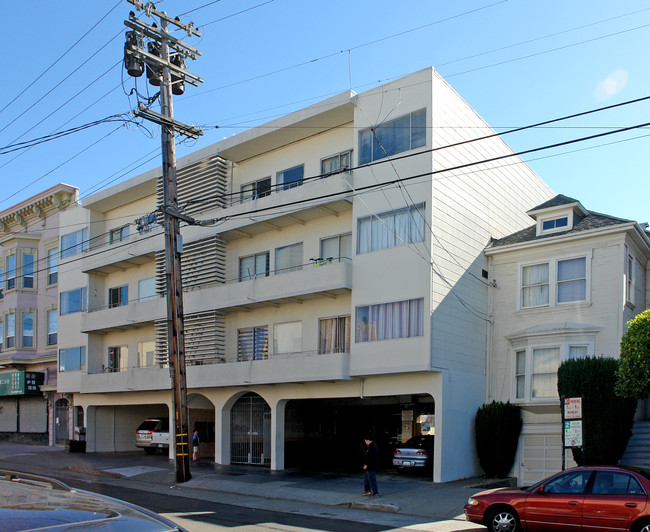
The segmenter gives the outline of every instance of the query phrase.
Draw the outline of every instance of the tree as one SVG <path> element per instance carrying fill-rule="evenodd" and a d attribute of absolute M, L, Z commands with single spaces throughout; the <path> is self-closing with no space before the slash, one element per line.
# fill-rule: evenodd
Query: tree
<path fill-rule="evenodd" d="M 583 431 L 584 457 L 580 449 L 573 449 L 573 457 L 579 465 L 616 465 L 624 452 L 631 433 L 637 400 L 617 396 L 615 390 L 615 378 L 619 363 L 618 359 L 601 357 L 586 357 L 563 362 L 558 369 L 558 394 L 572 397 L 579 396 L 583 397 L 583 416 L 582 421 Z"/>
<path fill-rule="evenodd" d="M 617 373 L 616 391 L 619 395 L 640 400 L 650 395 L 650 308 L 628 322 L 628 328 L 621 341 L 621 348 L 620 363 Z"/>
<path fill-rule="evenodd" d="M 493 401 L 484 405 L 478 409 L 475 420 L 475 432 L 477 452 L 480 464 L 487 477 L 493 477 L 502 478 L 506 477 L 512 466 L 517 448 L 519 436 L 522 428 L 522 423 L 520 407 L 509 402 L 505 403 Z"/>

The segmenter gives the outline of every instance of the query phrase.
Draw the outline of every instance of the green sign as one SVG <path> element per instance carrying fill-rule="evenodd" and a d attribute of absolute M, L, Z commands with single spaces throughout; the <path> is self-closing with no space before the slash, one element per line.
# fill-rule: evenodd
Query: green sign
<path fill-rule="evenodd" d="M 39 388 L 44 382 L 44 374 L 39 372 L 26 372 L 22 371 L 18 372 L 6 373 L 0 374 L 0 396 L 29 395 L 40 393 Z"/>

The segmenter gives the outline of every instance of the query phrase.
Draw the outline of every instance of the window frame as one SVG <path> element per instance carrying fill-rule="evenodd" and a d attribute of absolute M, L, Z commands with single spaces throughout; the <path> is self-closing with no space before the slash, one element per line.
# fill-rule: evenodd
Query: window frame
<path fill-rule="evenodd" d="M 58 349 L 58 372 L 81 371 L 85 371 L 86 367 L 86 345 L 80 346 Z M 74 350 L 77 350 L 76 358 L 74 361 L 78 363 L 67 369 L 65 362 L 68 359 L 67 352 L 69 352 L 69 359 L 72 360 L 75 355 Z"/>
<path fill-rule="evenodd" d="M 130 235 L 130 224 L 126 224 L 121 226 L 114 228 L 109 231 L 109 244 L 117 243 L 124 241 L 128 239 Z"/>
<path fill-rule="evenodd" d="M 552 308 L 566 306 L 591 304 L 591 296 L 592 278 L 591 274 L 592 258 L 592 251 L 573 255 L 553 257 L 548 259 L 523 262 L 517 264 L 517 303 L 516 307 L 517 311 L 526 311 L 543 308 Z M 583 278 L 558 280 L 559 263 L 570 261 L 576 259 L 584 259 L 585 263 L 585 275 L 584 279 L 585 295 L 584 299 L 558 302 L 558 286 L 564 282 L 579 280 Z M 523 290 L 530 287 L 537 286 L 532 284 L 527 286 L 523 286 L 524 274 L 524 269 L 529 267 L 548 264 L 548 302 L 542 304 L 532 305 L 524 305 L 523 296 Z"/>
<path fill-rule="evenodd" d="M 137 360 L 139 368 L 154 367 L 156 366 L 156 344 L 155 339 L 151 340 L 137 341 Z M 147 353 L 153 353 L 153 356 L 151 360 L 151 365 L 146 364 L 147 360 Z M 147 347 L 153 347 L 153 349 L 148 351 L 144 349 Z"/>
<path fill-rule="evenodd" d="M 256 326 L 244 327 L 237 329 L 237 361 L 242 362 L 268 359 L 269 353 L 269 329 L 268 325 Z M 252 341 L 252 345 L 251 356 L 244 358 L 244 355 L 249 356 L 248 349 L 245 354 L 242 348 L 242 340 L 246 340 L 246 335 L 251 335 Z M 259 339 L 262 343 L 258 346 L 258 331 L 267 333 L 263 336 L 259 335 Z"/>
<path fill-rule="evenodd" d="M 17 348 L 16 341 L 16 312 L 10 311 L 6 313 L 5 312 L 4 317 L 4 349 L 13 349 Z M 10 330 L 13 331 L 11 335 L 9 334 Z M 11 338 L 11 342 L 9 341 Z"/>
<path fill-rule="evenodd" d="M 366 305 L 359 305 L 355 307 L 355 343 L 370 343 L 379 341 L 398 340 L 402 339 L 423 337 L 425 330 L 424 305 L 424 298 L 415 298 L 411 299 Z M 385 332 L 389 332 L 387 327 L 383 333 L 379 333 L 379 329 L 372 321 L 373 315 L 387 314 L 386 309 L 388 305 L 404 305 L 408 313 L 406 320 L 406 335 L 401 335 L 393 336 L 395 322 L 393 319 L 389 338 L 385 336 Z M 411 313 L 413 304 L 418 306 L 417 312 L 421 315 L 418 323 L 412 323 Z M 361 324 L 364 320 L 364 313 L 366 318 L 365 332 Z"/>
<path fill-rule="evenodd" d="M 627 246 L 625 246 L 625 299 L 625 304 L 634 310 L 635 307 L 636 274 L 636 259 Z"/>
<path fill-rule="evenodd" d="M 271 175 L 257 180 L 242 184 L 240 187 L 240 203 L 257 199 L 264 197 L 270 196 L 272 192 L 272 180 Z M 268 182 L 268 189 L 265 188 L 261 193 L 260 190 L 260 184 Z M 250 190 L 245 190 L 246 187 L 251 187 Z"/>
<path fill-rule="evenodd" d="M 20 340 L 21 338 L 20 347 L 23 349 L 35 350 L 37 347 L 37 339 L 36 335 L 37 327 L 37 322 L 36 311 L 32 309 L 20 309 Z M 26 335 L 26 320 L 31 318 L 31 335 Z M 29 337 L 30 341 L 26 341 Z"/>
<path fill-rule="evenodd" d="M 53 308 L 46 309 L 45 314 L 46 323 L 45 324 L 46 331 L 45 332 L 45 345 L 48 347 L 56 346 L 58 342 L 58 309 L 55 307 L 51 307 Z M 55 328 L 54 332 L 51 331 L 51 316 L 53 316 L 55 323 L 54 322 Z"/>
<path fill-rule="evenodd" d="M 4 341 L 5 343 L 4 334 L 4 316 L 0 314 L 0 353 L 4 348 Z"/>
<path fill-rule="evenodd" d="M 46 286 L 52 286 L 58 284 L 59 249 L 56 246 L 47 250 L 46 253 L 47 260 L 46 277 Z M 51 264 L 54 259 L 55 264 Z"/>
<path fill-rule="evenodd" d="M 303 324 L 302 320 L 292 320 L 290 321 L 274 323 L 273 332 L 273 355 L 293 355 L 302 353 L 303 349 Z M 299 345 L 297 349 L 286 350 L 280 351 L 279 338 L 279 332 L 281 332 L 285 326 L 290 326 L 297 329 L 299 328 L 299 335 L 290 338 L 294 344 L 299 343 Z M 282 337 L 282 344 L 287 343 L 287 339 Z M 296 345 L 292 346 L 296 348 Z"/>
<path fill-rule="evenodd" d="M 357 219 L 357 240 L 356 253 L 361 254 L 390 249 L 406 245 L 420 243 L 425 241 L 426 227 L 426 202 L 406 206 L 377 214 L 368 215 Z M 395 223 L 405 213 L 408 219 L 408 235 L 406 241 L 399 237 Z M 387 230 L 392 236 L 392 243 L 382 242 L 377 242 Z M 375 234 L 373 229 L 377 224 L 383 234 Z M 363 224 L 371 223 L 369 228 L 364 228 Z M 390 224 L 394 224 L 391 230 Z"/>
<path fill-rule="evenodd" d="M 123 372 L 128 370 L 128 345 L 107 346 L 107 363 L 104 369 L 110 372 Z M 115 364 L 116 356 L 118 364 Z"/>
<path fill-rule="evenodd" d="M 353 252 L 352 247 L 352 232 L 347 232 L 336 235 L 321 238 L 319 242 L 319 252 L 321 259 L 327 263 L 350 262 L 352 261 L 352 256 Z M 327 254 L 323 252 L 323 244 L 325 241 L 337 239 L 337 245 L 338 251 L 337 256 L 331 257 L 326 256 Z M 343 238 L 349 238 L 349 248 L 350 256 L 348 257 L 343 254 L 345 251 L 342 246 Z"/>
<path fill-rule="evenodd" d="M 108 308 L 110 309 L 128 305 L 129 304 L 128 289 L 128 284 L 119 286 L 115 287 L 108 288 Z M 113 298 L 115 294 L 117 297 Z"/>
<path fill-rule="evenodd" d="M 340 152 L 336 154 L 325 157 L 320 160 L 321 177 L 328 177 L 328 176 L 347 171 L 351 168 L 352 154 L 352 149 Z M 332 161 L 336 159 L 337 164 L 335 168 L 328 170 L 325 169 L 325 163 L 328 161 Z M 347 163 L 342 165 L 341 161 L 343 157 L 347 157 Z"/>
<path fill-rule="evenodd" d="M 3 264 L 0 264 L 0 301 L 4 299 L 4 295 L 5 287 L 4 285 L 5 279 L 4 273 L 5 269 L 4 261 L 0 261 Z"/>
<path fill-rule="evenodd" d="M 59 292 L 59 314 L 60 316 L 82 312 L 86 312 L 87 308 L 87 287 L 80 287 L 80 288 Z M 64 297 L 75 292 L 79 292 L 80 298 L 79 306 L 79 310 L 67 310 L 66 307 L 70 306 L 70 302 L 68 300 L 64 306 Z"/>
<path fill-rule="evenodd" d="M 304 265 L 304 247 L 303 242 L 297 242 L 292 244 L 281 246 L 275 248 L 274 257 L 274 273 L 275 275 L 293 272 L 302 270 Z M 301 251 L 300 255 L 301 257 L 299 263 L 294 265 L 289 266 L 282 268 L 278 268 L 278 253 L 291 248 L 296 248 L 300 247 Z"/>
<path fill-rule="evenodd" d="M 37 284 L 36 267 L 37 259 L 37 249 L 30 249 L 28 250 L 21 250 L 20 255 L 21 283 L 21 290 L 37 290 Z M 26 257 L 31 257 L 31 262 L 28 266 L 26 262 Z"/>
<path fill-rule="evenodd" d="M 5 288 L 7 292 L 15 290 L 17 287 L 17 276 L 18 260 L 17 253 L 11 253 L 6 256 L 5 261 L 5 268 L 6 272 L 5 281 Z M 14 263 L 10 266 L 10 262 Z"/>
<path fill-rule="evenodd" d="M 83 228 L 66 234 L 60 237 L 60 245 L 59 247 L 60 259 L 68 258 L 82 253 L 89 250 L 88 227 Z M 81 240 L 77 242 L 77 238 L 75 238 L 75 244 L 68 246 L 69 242 L 64 245 L 64 239 L 69 239 L 73 235 L 81 235 Z"/>
<path fill-rule="evenodd" d="M 137 301 L 140 302 L 152 300 L 158 298 L 157 288 L 156 283 L 156 276 L 138 280 L 138 297 Z M 147 290 L 153 288 L 153 292 L 148 295 L 143 295 L 144 290 L 142 290 L 143 286 L 147 288 Z"/>
<path fill-rule="evenodd" d="M 239 257 L 238 262 L 238 278 L 239 282 L 251 280 L 270 276 L 270 251 L 266 251 L 247 255 Z M 254 270 L 253 274 L 242 275 L 242 261 L 253 258 Z M 257 272 L 258 258 L 266 259 L 265 271 Z"/>

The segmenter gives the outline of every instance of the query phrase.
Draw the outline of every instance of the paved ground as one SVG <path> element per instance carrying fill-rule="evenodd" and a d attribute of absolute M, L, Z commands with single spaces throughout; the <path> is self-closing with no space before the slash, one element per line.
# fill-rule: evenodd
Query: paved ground
<path fill-rule="evenodd" d="M 21 470 L 53 476 L 73 475 L 90 483 L 99 476 L 103 483 L 115 483 L 134 488 L 169 494 L 170 490 L 187 497 L 256 508 L 298 513 L 381 524 L 394 529 L 435 530 L 444 531 L 467 530 L 486 530 L 482 527 L 466 523 L 463 514 L 463 505 L 469 496 L 489 486 L 480 479 L 472 479 L 440 484 L 435 484 L 421 477 L 391 473 L 379 473 L 378 481 L 381 498 L 372 499 L 362 496 L 362 476 L 328 473 L 306 473 L 295 471 L 271 471 L 265 468 L 242 466 L 222 466 L 207 462 L 191 463 L 192 479 L 185 483 L 176 483 L 174 465 L 166 456 L 137 453 L 70 453 L 61 448 L 11 444 L 0 441 L 0 468 Z"/>

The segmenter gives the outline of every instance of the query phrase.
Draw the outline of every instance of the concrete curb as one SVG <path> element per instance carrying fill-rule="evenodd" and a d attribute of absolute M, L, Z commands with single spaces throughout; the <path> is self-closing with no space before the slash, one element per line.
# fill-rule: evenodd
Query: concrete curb
<path fill-rule="evenodd" d="M 355 502 L 344 504 L 340 504 L 339 506 L 345 507 L 353 509 L 357 509 L 375 511 L 389 513 L 399 513 L 401 509 L 400 507 L 394 504 L 388 503 L 377 503 Z"/>

